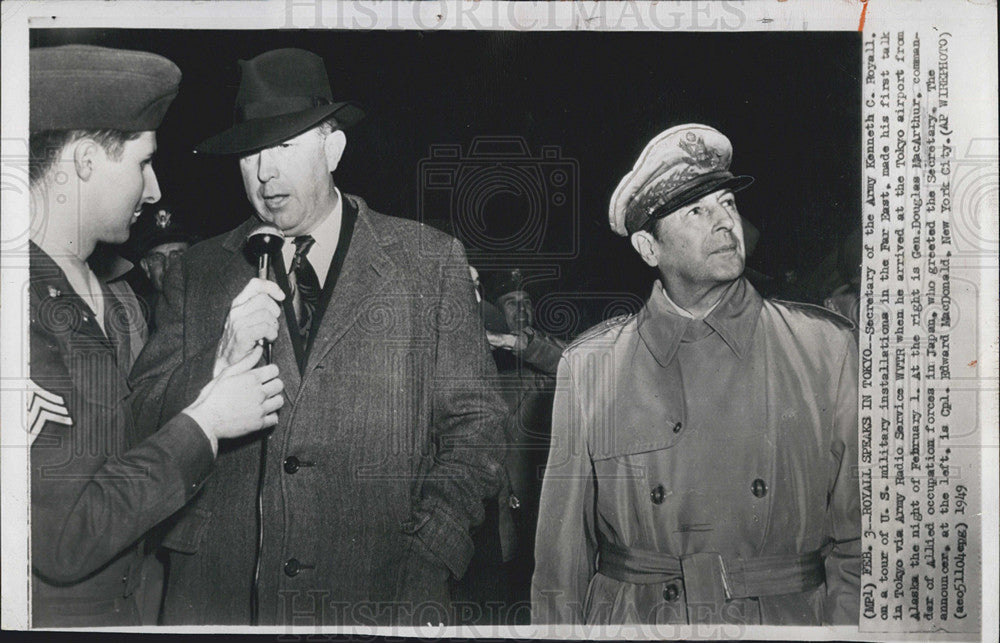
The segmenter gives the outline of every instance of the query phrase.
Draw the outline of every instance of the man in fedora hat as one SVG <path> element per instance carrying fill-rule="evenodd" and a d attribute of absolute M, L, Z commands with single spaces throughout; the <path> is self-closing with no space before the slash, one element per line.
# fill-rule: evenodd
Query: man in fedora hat
<path fill-rule="evenodd" d="M 341 192 L 332 180 L 347 141 L 345 130 L 363 117 L 357 105 L 334 100 L 323 59 L 300 49 L 279 49 L 242 62 L 234 127 L 200 144 L 198 152 L 236 156 L 255 215 L 234 231 L 192 247 L 165 279 L 165 304 L 156 311 L 157 330 L 133 371 L 136 413 L 148 423 L 186 402 L 210 373 L 217 354 L 238 361 L 250 347 L 242 339 L 260 337 L 253 322 L 230 331 L 224 323 L 229 301 L 255 273 L 242 254 L 245 236 L 263 222 L 278 227 L 286 237 L 282 250 L 275 253 L 273 277 L 288 293 L 272 347 L 291 403 L 263 447 L 254 440 L 224 445 L 212 480 L 180 515 L 164 542 L 172 559 L 164 612 L 166 623 L 267 624 L 368 624 L 450 622 L 448 578 L 462 576 L 473 551 L 469 529 L 483 519 L 483 499 L 496 494 L 502 477 L 501 427 L 503 402 L 486 381 L 494 371 L 478 315 L 464 250 L 455 239 L 414 222 L 374 213 L 361 198 Z"/>
<path fill-rule="evenodd" d="M 639 313 L 612 319 L 585 333 L 566 349 L 558 374 L 550 453 L 542 493 L 532 593 L 533 620 L 543 623 L 634 623 L 857 624 L 859 603 L 860 519 L 857 461 L 857 347 L 848 320 L 817 306 L 763 300 L 744 277 L 744 239 L 734 195 L 753 179 L 729 173 L 732 145 L 723 134 L 705 125 L 689 124 L 668 129 L 651 141 L 611 196 L 610 224 L 660 276 Z"/>
<path fill-rule="evenodd" d="M 171 61 L 151 53 L 74 45 L 30 50 L 30 202 L 32 222 L 29 247 L 30 379 L 27 426 L 30 432 L 31 506 L 32 625 L 38 627 L 123 626 L 155 622 L 163 571 L 144 545 L 145 533 L 193 497 L 210 473 L 220 439 L 239 437 L 274 423 L 282 400 L 275 366 L 252 369 L 261 349 L 223 370 L 182 407 L 148 427 L 135 426 L 126 400 L 135 324 L 142 322 L 129 289 L 119 290 L 100 280 L 86 263 L 98 243 L 124 243 L 143 203 L 155 203 L 161 196 L 151 159 L 156 148 L 155 131 L 178 90 L 180 71 Z"/>

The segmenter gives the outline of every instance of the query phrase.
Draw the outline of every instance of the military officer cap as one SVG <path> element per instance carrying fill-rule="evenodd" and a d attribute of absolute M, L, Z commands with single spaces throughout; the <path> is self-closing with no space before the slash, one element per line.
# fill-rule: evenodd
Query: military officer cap
<path fill-rule="evenodd" d="M 528 275 L 520 269 L 514 269 L 500 271 L 490 275 L 486 280 L 485 287 L 487 299 L 499 305 L 508 297 L 516 293 L 522 292 L 532 297 L 532 290 L 526 284 Z"/>
<path fill-rule="evenodd" d="M 175 216 L 170 207 L 159 204 L 143 207 L 143 212 L 136 223 L 131 228 L 127 249 L 131 255 L 137 259 L 141 258 L 155 247 L 164 244 L 178 242 L 194 243 L 198 240 L 198 236 L 194 234 Z"/>
<path fill-rule="evenodd" d="M 729 170 L 732 157 L 732 145 L 727 137 L 710 126 L 698 124 L 684 124 L 669 129 L 656 136 L 645 148 L 631 171 L 621 180 L 611 199 L 609 211 L 610 226 L 618 235 L 627 236 L 644 228 L 651 222 L 720 189 L 741 190 L 754 181 L 751 176 L 734 176 Z"/>
<path fill-rule="evenodd" d="M 30 130 L 112 129 L 129 132 L 156 130 L 178 91 L 181 75 L 179 68 L 169 60 L 153 53 L 85 45 L 84 44 L 30 49 Z"/>

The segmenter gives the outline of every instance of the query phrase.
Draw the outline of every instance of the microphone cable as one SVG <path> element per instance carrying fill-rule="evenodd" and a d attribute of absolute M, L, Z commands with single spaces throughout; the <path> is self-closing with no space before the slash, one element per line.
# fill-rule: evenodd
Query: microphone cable
<path fill-rule="evenodd" d="M 264 533 L 264 517 L 263 513 L 264 493 L 264 485 L 266 476 L 268 444 L 272 429 L 266 429 L 261 439 L 260 460 L 258 475 L 256 501 L 257 540 L 255 546 L 254 566 L 251 590 L 251 625 L 259 625 L 259 584 Z"/>

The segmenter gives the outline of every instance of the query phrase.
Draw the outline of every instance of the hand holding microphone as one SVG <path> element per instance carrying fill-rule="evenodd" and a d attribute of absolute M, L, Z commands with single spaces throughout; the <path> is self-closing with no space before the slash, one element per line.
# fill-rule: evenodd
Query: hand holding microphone
<path fill-rule="evenodd" d="M 201 428 L 212 444 L 213 453 L 218 453 L 218 440 L 238 437 L 276 425 L 278 421 L 277 412 L 283 404 L 283 382 L 279 379 L 277 366 L 269 365 L 253 368 L 262 355 L 262 348 L 257 345 L 242 360 L 226 368 L 203 388 L 195 402 L 184 410 Z"/>
<path fill-rule="evenodd" d="M 283 237 L 280 230 L 273 226 L 259 226 L 247 236 L 246 251 L 258 267 L 258 277 L 251 280 L 239 295 L 232 302 L 217 349 L 213 377 L 217 377 L 224 369 L 240 362 L 259 344 L 263 343 L 265 360 L 270 362 L 270 345 L 277 337 L 281 309 L 278 302 L 284 301 L 285 295 L 277 284 L 267 279 L 271 256 L 281 248 Z"/>

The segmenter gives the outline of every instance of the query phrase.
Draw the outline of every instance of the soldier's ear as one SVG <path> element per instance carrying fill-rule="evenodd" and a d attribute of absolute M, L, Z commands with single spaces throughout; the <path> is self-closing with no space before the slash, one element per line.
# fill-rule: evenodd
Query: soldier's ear
<path fill-rule="evenodd" d="M 147 277 L 151 279 L 151 272 L 148 259 L 144 257 L 139 260 L 139 262 L 142 269 Z"/>
<path fill-rule="evenodd" d="M 654 267 L 659 266 L 658 257 L 658 245 L 650 232 L 646 231 L 638 231 L 631 235 L 630 240 L 633 247 L 647 265 Z"/>
<path fill-rule="evenodd" d="M 346 147 L 346 136 L 344 132 L 338 129 L 333 131 L 326 135 L 324 142 L 324 150 L 329 172 L 333 172 L 337 167 Z"/>
<path fill-rule="evenodd" d="M 103 149 L 97 142 L 89 138 L 83 138 L 75 142 L 73 149 L 73 157 L 74 169 L 80 180 L 87 181 L 93 174 L 95 166 Z"/>

